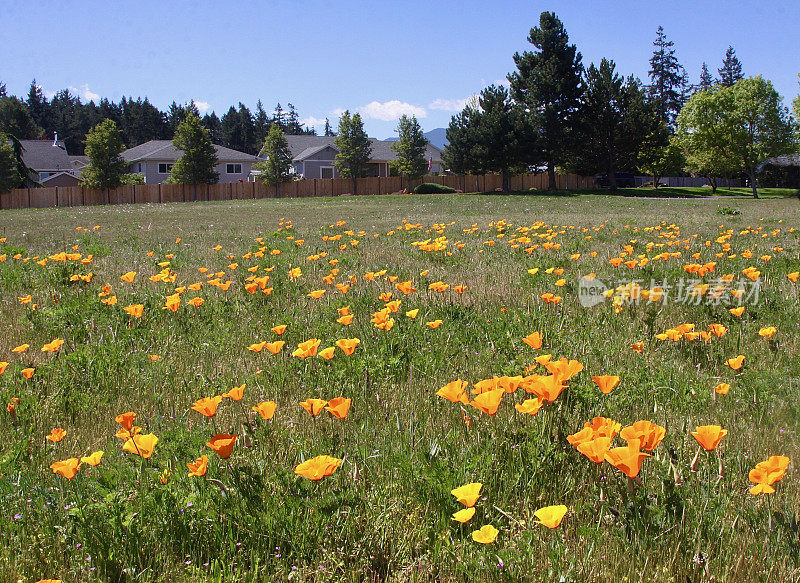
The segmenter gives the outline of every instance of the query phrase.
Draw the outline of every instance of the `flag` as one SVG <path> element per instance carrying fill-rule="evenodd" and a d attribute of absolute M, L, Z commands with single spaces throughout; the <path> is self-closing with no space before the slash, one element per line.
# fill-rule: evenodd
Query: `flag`
<path fill-rule="evenodd" d="M 432 168 L 432 157 L 429 157 L 427 171 L 430 172 Z"/>

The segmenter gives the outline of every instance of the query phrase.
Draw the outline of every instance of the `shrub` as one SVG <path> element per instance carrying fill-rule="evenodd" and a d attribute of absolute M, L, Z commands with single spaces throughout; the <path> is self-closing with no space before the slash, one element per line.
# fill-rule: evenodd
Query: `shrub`
<path fill-rule="evenodd" d="M 422 183 L 413 190 L 414 194 L 437 194 L 454 193 L 457 191 L 450 187 L 433 183 Z"/>

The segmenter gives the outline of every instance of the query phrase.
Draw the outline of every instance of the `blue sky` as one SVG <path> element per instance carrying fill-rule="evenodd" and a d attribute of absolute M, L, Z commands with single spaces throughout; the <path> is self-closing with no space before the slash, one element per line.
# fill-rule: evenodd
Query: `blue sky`
<path fill-rule="evenodd" d="M 162 110 L 172 101 L 196 100 L 203 110 L 215 110 L 219 116 L 240 100 L 253 110 L 259 97 L 270 110 L 278 103 L 292 102 L 309 125 L 322 122 L 346 108 L 362 112 L 369 135 L 381 138 L 392 136 L 401 113 L 416 114 L 425 130 L 446 126 L 452 114 L 463 106 L 463 100 L 490 83 L 502 80 L 513 67 L 513 53 L 528 50 L 527 36 L 542 10 L 555 10 L 587 64 L 607 56 L 615 61 L 620 72 L 645 78 L 657 26 L 662 25 L 694 83 L 705 60 L 715 75 L 729 43 L 734 46 L 747 75 L 760 73 L 772 81 L 788 105 L 797 94 L 800 52 L 796 29 L 800 19 L 800 0 L 692 0 L 498 1 L 327 2 L 312 0 L 301 2 L 138 1 L 130 2 L 46 0 L 26 1 L 0 0 L 0 78 L 14 95 L 25 94 L 34 76 L 47 93 L 70 86 L 86 100 L 102 96 L 117 100 L 123 95 L 146 96 Z"/>

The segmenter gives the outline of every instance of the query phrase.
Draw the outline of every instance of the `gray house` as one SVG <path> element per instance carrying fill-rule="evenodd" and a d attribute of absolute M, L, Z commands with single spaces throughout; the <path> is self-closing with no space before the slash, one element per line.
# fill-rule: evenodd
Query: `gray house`
<path fill-rule="evenodd" d="M 64 142 L 57 139 L 52 140 L 19 140 L 23 148 L 23 162 L 35 172 L 30 177 L 31 184 L 48 187 L 59 186 L 76 186 L 80 184 L 81 180 L 72 159 L 67 153 Z"/>
<path fill-rule="evenodd" d="M 315 178 L 339 178 L 340 176 L 334 164 L 335 157 L 338 151 L 334 144 L 335 137 L 306 135 L 285 135 L 292 155 L 294 173 L 308 179 Z M 372 148 L 371 157 L 367 165 L 366 176 L 389 176 L 389 162 L 396 159 L 397 155 L 391 148 L 393 141 L 383 141 L 370 138 Z M 442 151 L 429 144 L 426 150 L 426 157 L 430 162 L 430 172 L 442 172 Z"/>
<path fill-rule="evenodd" d="M 172 141 L 166 140 L 151 140 L 122 152 L 121 156 L 129 163 L 129 172 L 143 174 L 146 184 L 158 184 L 163 182 L 168 178 L 170 170 L 182 153 L 173 146 Z M 257 161 L 257 157 L 218 145 L 214 145 L 219 163 L 215 168 L 219 175 L 219 182 L 224 183 L 247 181 L 251 171 L 252 164 Z"/>

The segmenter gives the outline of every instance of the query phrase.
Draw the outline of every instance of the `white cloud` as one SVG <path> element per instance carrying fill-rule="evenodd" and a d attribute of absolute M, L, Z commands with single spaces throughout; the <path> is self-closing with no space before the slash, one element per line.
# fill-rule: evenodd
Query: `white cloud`
<path fill-rule="evenodd" d="M 346 110 L 343 108 L 337 108 L 333 110 L 332 109 L 331 114 L 337 118 L 341 117 L 344 113 Z"/>
<path fill-rule="evenodd" d="M 87 102 L 93 101 L 97 103 L 100 99 L 100 95 L 91 91 L 89 88 L 88 84 L 83 84 L 81 88 L 76 88 L 70 85 L 68 88 L 70 92 L 77 95 L 82 98 L 84 102 L 89 103 Z"/>
<path fill-rule="evenodd" d="M 447 99 L 437 98 L 428 105 L 428 108 L 432 110 L 437 110 L 455 112 L 463 110 L 467 104 L 467 99 Z"/>
<path fill-rule="evenodd" d="M 313 116 L 311 116 L 304 118 L 300 119 L 300 123 L 309 127 L 324 126 L 326 120 L 317 118 Z"/>
<path fill-rule="evenodd" d="M 392 100 L 382 103 L 375 101 L 371 102 L 364 106 L 358 108 L 358 112 L 364 117 L 368 119 L 376 119 L 384 121 L 391 121 L 399 119 L 403 115 L 411 115 L 420 118 L 426 117 L 427 113 L 425 109 L 408 103 L 397 100 Z"/>
<path fill-rule="evenodd" d="M 194 101 L 194 103 L 200 113 L 203 114 L 207 113 L 211 108 L 211 106 L 208 102 L 202 101 Z"/>

